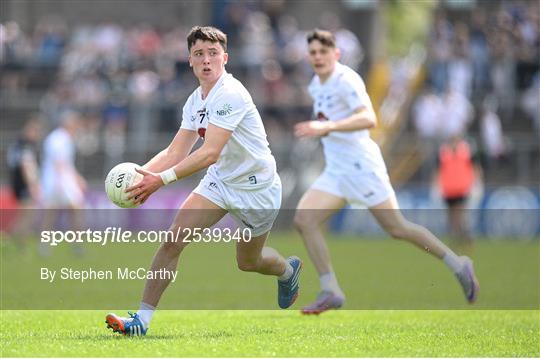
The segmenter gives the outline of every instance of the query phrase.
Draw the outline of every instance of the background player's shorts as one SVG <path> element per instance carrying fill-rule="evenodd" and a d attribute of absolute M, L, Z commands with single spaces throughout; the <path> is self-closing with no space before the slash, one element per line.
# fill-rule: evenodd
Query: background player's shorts
<path fill-rule="evenodd" d="M 222 208 L 229 212 L 242 228 L 250 228 L 252 236 L 255 237 L 270 231 L 277 216 L 281 205 L 282 189 L 281 180 L 276 173 L 273 184 L 264 189 L 253 191 L 239 190 L 226 185 L 218 178 L 211 174 L 207 173 L 193 192 L 203 196 Z"/>
<path fill-rule="evenodd" d="M 348 173 L 325 170 L 312 185 L 310 189 L 316 189 L 345 199 L 349 204 L 358 206 L 373 207 L 389 199 L 394 193 L 388 174 L 382 171 L 376 172 Z"/>
<path fill-rule="evenodd" d="M 84 195 L 74 180 L 72 181 L 65 181 L 63 182 L 59 181 L 53 185 L 43 186 L 42 190 L 43 204 L 45 208 L 84 208 Z"/>

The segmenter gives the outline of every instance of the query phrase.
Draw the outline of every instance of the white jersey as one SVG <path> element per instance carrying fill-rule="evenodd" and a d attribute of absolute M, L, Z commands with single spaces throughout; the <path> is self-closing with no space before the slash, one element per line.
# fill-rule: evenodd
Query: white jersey
<path fill-rule="evenodd" d="M 66 203 L 73 204 L 82 202 L 82 193 L 75 175 L 75 159 L 76 151 L 74 141 L 68 132 L 63 128 L 58 128 L 51 132 L 44 141 L 42 168 L 42 184 L 44 197 L 47 202 Z M 59 172 L 59 168 L 64 169 Z"/>
<path fill-rule="evenodd" d="M 270 150 L 262 120 L 250 95 L 244 86 L 230 74 L 225 72 L 219 79 L 206 98 L 203 101 L 201 87 L 197 88 L 188 99 L 183 109 L 183 116 L 181 128 L 198 132 L 203 137 L 209 123 L 232 132 L 232 136 L 224 147 L 217 162 L 208 168 L 208 172 L 233 188 L 244 190 L 258 190 L 272 185 L 276 176 L 276 162 Z"/>
<path fill-rule="evenodd" d="M 314 101 L 314 115 L 319 120 L 325 120 L 336 121 L 344 119 L 352 115 L 357 109 L 365 107 L 371 108 L 372 106 L 363 81 L 359 74 L 347 66 L 337 62 L 335 70 L 325 83 L 321 84 L 319 77 L 315 75 L 307 89 Z M 386 167 L 378 146 L 370 137 L 368 129 L 350 132 L 341 132 L 335 131 L 322 138 L 324 152 L 327 170 L 349 172 L 352 165 L 357 170 L 365 172 L 382 171 L 386 172 Z"/>

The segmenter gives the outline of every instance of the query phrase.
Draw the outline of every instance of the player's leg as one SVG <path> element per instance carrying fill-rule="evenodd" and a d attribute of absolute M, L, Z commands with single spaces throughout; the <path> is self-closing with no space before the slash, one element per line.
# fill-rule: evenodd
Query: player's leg
<path fill-rule="evenodd" d="M 295 301 L 298 295 L 298 278 L 302 267 L 302 263 L 298 257 L 294 256 L 285 259 L 274 249 L 265 245 L 269 232 L 257 236 L 248 241 L 238 241 L 236 248 L 236 255 L 238 267 L 243 271 L 255 272 L 267 275 L 273 275 L 278 277 L 278 303 L 280 307 L 284 309 L 290 307 Z"/>
<path fill-rule="evenodd" d="M 445 264 L 455 273 L 463 288 L 468 301 L 472 303 L 476 300 L 479 287 L 475 277 L 472 262 L 468 257 L 459 257 L 449 248 L 428 230 L 424 227 L 408 221 L 404 218 L 399 208 L 395 195 L 391 195 L 390 198 L 379 204 L 370 208 L 371 212 L 383 229 L 394 238 L 405 240 L 428 252 L 440 259 L 444 260 Z"/>
<path fill-rule="evenodd" d="M 169 271 L 176 271 L 179 257 L 182 251 L 189 243 L 189 237 L 184 242 L 184 229 L 203 228 L 209 228 L 218 222 L 227 212 L 208 199 L 196 193 L 191 193 L 184 203 L 181 206 L 169 230 L 173 234 L 181 233 L 178 237 L 161 244 L 156 253 L 153 259 L 150 270 L 155 271 L 162 269 Z M 156 307 L 162 294 L 169 284 L 171 279 L 151 279 L 146 282 L 143 295 L 143 302 L 154 307 Z"/>
<path fill-rule="evenodd" d="M 390 198 L 379 204 L 369 208 L 372 214 L 383 229 L 391 236 L 396 239 L 402 239 L 412 243 L 429 253 L 441 259 L 448 253 L 452 253 L 452 251 L 428 230 L 420 225 L 410 222 L 404 218 L 394 195 L 393 194 Z"/>
<path fill-rule="evenodd" d="M 267 275 L 281 276 L 285 271 L 287 266 L 286 260 L 273 248 L 265 246 L 265 243 L 269 233 L 268 232 L 248 240 L 241 240 L 237 242 L 236 249 L 236 258 L 239 269 L 243 271 L 255 272 Z"/>
<path fill-rule="evenodd" d="M 32 201 L 28 198 L 23 198 L 19 200 L 19 206 L 15 212 L 16 217 L 14 226 L 10 233 L 14 240 L 16 245 L 22 253 L 26 251 L 27 241 L 31 238 L 35 238 L 35 211 L 36 207 Z"/>
<path fill-rule="evenodd" d="M 469 231 L 468 226 L 466 215 L 465 198 L 460 198 L 448 204 L 448 216 L 450 227 L 450 232 L 458 248 L 467 252 L 469 252 L 472 246 L 472 238 Z"/>
<path fill-rule="evenodd" d="M 154 272 L 162 270 L 171 272 L 176 271 L 180 254 L 189 243 L 189 238 L 185 238 L 184 229 L 203 228 L 210 228 L 228 212 L 198 193 L 191 193 L 181 206 L 172 224 L 169 229 L 170 233 L 168 240 L 160 245 L 153 259 L 150 270 Z M 111 314 L 107 315 L 106 322 L 114 331 L 129 335 L 145 335 L 154 311 L 157 306 L 162 295 L 172 280 L 167 277 L 147 279 L 144 290 L 140 310 L 135 314 L 130 314 L 131 318 L 124 318 Z M 181 234 L 176 236 L 177 232 Z"/>
<path fill-rule="evenodd" d="M 307 251 L 319 275 L 321 291 L 316 301 L 302 310 L 307 314 L 312 313 L 317 314 L 327 309 L 340 307 L 343 303 L 344 299 L 344 295 L 337 281 L 332 265 L 330 255 L 323 233 L 322 226 L 332 215 L 342 208 L 346 203 L 344 199 L 338 196 L 316 189 L 310 189 L 303 196 L 298 205 L 294 219 L 294 223 L 295 227 L 300 234 L 303 240 Z"/>
<path fill-rule="evenodd" d="M 68 210 L 68 214 L 70 219 L 70 229 L 74 231 L 81 231 L 84 227 L 84 203 L 82 196 L 80 202 L 71 203 Z M 78 256 L 82 256 L 85 252 L 85 248 L 83 243 L 73 243 L 72 248 L 74 254 Z"/>

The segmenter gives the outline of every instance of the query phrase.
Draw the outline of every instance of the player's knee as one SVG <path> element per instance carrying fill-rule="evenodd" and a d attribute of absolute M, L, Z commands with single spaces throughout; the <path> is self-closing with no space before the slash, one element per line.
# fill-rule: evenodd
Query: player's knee
<path fill-rule="evenodd" d="M 293 222 L 295 229 L 300 232 L 304 232 L 316 224 L 314 222 L 313 220 L 306 211 L 297 211 L 295 214 Z"/>
<path fill-rule="evenodd" d="M 249 272 L 253 272 L 257 271 L 258 267 L 258 262 L 257 260 L 237 258 L 237 262 L 238 268 L 242 271 Z"/>
<path fill-rule="evenodd" d="M 393 226 L 386 228 L 387 233 L 394 239 L 405 239 L 407 235 L 407 230 L 406 226 Z"/>
<path fill-rule="evenodd" d="M 174 252 L 179 252 L 183 250 L 189 243 L 189 238 L 185 238 L 180 236 L 176 236 L 177 233 L 183 233 L 180 227 L 174 225 L 169 228 L 166 240 L 162 243 L 162 247 L 167 251 Z"/>

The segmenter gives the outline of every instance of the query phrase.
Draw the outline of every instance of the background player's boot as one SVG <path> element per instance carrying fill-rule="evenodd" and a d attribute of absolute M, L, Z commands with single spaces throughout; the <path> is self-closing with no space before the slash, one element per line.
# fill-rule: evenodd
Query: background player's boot
<path fill-rule="evenodd" d="M 479 290 L 479 283 L 475 275 L 474 270 L 473 263 L 471 259 L 467 256 L 463 256 L 459 258 L 463 260 L 463 266 L 461 270 L 455 274 L 462 287 L 468 302 L 472 304 L 476 301 Z"/>
<path fill-rule="evenodd" d="M 292 256 L 287 258 L 287 262 L 291 265 L 293 269 L 293 273 L 290 278 L 284 281 L 278 280 L 278 303 L 280 308 L 285 309 L 289 307 L 294 303 L 298 296 L 299 286 L 299 275 L 301 271 L 302 266 L 302 262 L 297 256 Z"/>
<path fill-rule="evenodd" d="M 142 336 L 146 335 L 147 329 L 136 313 L 128 312 L 129 318 L 124 317 L 120 317 L 113 313 L 108 314 L 106 317 L 107 328 L 111 328 L 115 332 L 130 336 Z"/>
<path fill-rule="evenodd" d="M 321 291 L 316 300 L 311 304 L 303 308 L 302 311 L 303 314 L 319 314 L 325 311 L 332 309 L 337 309 L 341 308 L 346 298 L 339 296 L 332 292 L 328 291 Z"/>

